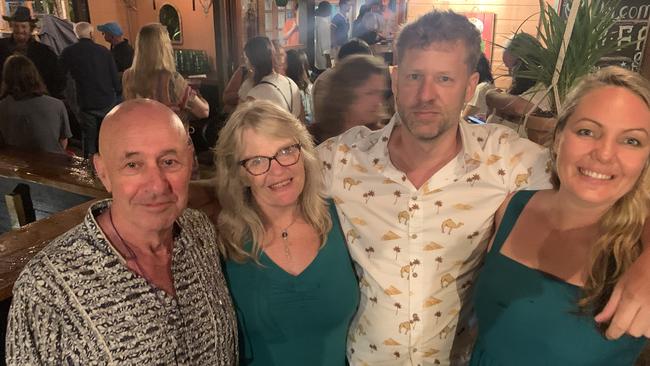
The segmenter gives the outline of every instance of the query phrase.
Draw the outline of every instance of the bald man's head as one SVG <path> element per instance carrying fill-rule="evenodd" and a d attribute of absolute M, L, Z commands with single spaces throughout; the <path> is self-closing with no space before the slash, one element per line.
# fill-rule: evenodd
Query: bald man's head
<path fill-rule="evenodd" d="M 162 128 L 169 128 L 177 131 L 183 138 L 187 140 L 188 136 L 181 120 L 173 111 L 163 104 L 154 100 L 148 99 L 134 99 L 122 103 L 113 108 L 106 116 L 102 123 L 99 135 L 100 154 L 105 154 L 106 148 L 110 148 L 114 139 L 120 139 L 126 132 L 137 132 L 141 128 L 147 130 Z"/>
<path fill-rule="evenodd" d="M 187 202 L 187 193 L 193 160 L 193 151 L 187 132 L 177 115 L 163 104 L 149 99 L 136 99 L 122 103 L 109 112 L 102 123 L 99 135 L 99 153 L 94 159 L 96 169 L 99 177 L 106 188 L 113 195 L 112 216 L 117 221 L 130 221 L 134 228 L 145 230 L 156 230 L 171 229 L 174 221 L 182 212 Z"/>

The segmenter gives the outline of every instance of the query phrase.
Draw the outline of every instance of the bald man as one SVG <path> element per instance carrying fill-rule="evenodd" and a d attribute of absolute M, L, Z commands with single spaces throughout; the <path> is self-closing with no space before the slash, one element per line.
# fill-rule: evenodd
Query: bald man
<path fill-rule="evenodd" d="M 237 359 L 237 337 L 235 314 L 221 270 L 214 229 L 205 215 L 185 208 L 192 163 L 192 150 L 187 133 L 178 117 L 165 106 L 152 100 L 136 99 L 122 104 L 111 110 L 102 124 L 99 136 L 100 150 L 94 161 L 98 176 L 113 198 L 93 204 L 82 223 L 53 241 L 30 261 L 15 283 L 6 339 L 8 365 L 43 364 L 47 365 L 92 364 L 234 365 Z"/>

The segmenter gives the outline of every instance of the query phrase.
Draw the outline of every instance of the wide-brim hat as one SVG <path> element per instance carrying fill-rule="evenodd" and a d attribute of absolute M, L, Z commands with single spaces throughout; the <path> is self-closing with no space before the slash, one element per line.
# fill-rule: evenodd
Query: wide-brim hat
<path fill-rule="evenodd" d="M 12 16 L 1 16 L 4 20 L 12 22 L 26 22 L 35 23 L 39 20 L 36 18 L 32 18 L 30 9 L 26 7 L 22 6 L 18 6 L 15 10 Z"/>

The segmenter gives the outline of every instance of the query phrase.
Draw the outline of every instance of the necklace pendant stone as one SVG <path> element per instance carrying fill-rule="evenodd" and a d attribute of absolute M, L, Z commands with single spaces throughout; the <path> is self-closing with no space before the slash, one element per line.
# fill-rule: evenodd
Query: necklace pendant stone
<path fill-rule="evenodd" d="M 285 241 L 288 237 L 288 233 L 285 229 L 284 231 L 282 231 L 281 235 L 282 239 L 285 239 Z"/>

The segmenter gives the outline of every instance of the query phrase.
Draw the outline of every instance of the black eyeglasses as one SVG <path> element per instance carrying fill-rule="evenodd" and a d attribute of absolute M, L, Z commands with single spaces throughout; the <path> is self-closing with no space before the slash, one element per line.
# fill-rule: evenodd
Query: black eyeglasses
<path fill-rule="evenodd" d="M 286 167 L 296 164 L 300 157 L 301 146 L 298 142 L 298 144 L 291 145 L 280 149 L 273 157 L 263 156 L 256 156 L 239 161 L 239 165 L 243 166 L 249 174 L 256 176 L 267 173 L 270 169 L 271 161 L 274 160 L 281 166 Z"/>

